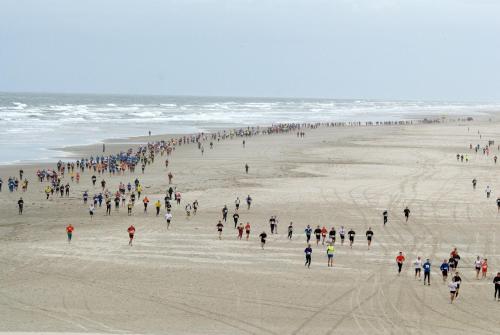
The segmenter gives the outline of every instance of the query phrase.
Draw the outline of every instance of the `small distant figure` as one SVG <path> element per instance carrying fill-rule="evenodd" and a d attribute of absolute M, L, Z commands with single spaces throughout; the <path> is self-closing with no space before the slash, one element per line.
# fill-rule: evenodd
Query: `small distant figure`
<path fill-rule="evenodd" d="M 350 245 L 351 250 L 354 242 L 355 235 L 355 232 L 352 228 L 348 233 Z"/>
<path fill-rule="evenodd" d="M 408 222 L 409 217 L 410 213 L 410 210 L 407 206 L 404 210 L 404 214 L 406 222 Z"/>
<path fill-rule="evenodd" d="M 388 221 L 388 211 L 386 210 L 382 213 L 383 215 L 383 221 L 384 227 Z"/>
<path fill-rule="evenodd" d="M 442 274 L 443 282 L 446 282 L 448 276 L 449 268 L 449 264 L 447 260 L 445 259 L 444 258 L 442 265 L 441 263 L 440 269 Z"/>
<path fill-rule="evenodd" d="M 495 300 L 500 301 L 500 273 L 499 271 L 493 280 L 493 282 L 495 287 L 495 291 L 494 298 Z"/>
<path fill-rule="evenodd" d="M 291 240 L 293 235 L 293 224 L 291 221 L 288 227 L 288 239 Z"/>
<path fill-rule="evenodd" d="M 150 129 L 148 133 L 149 135 L 150 136 L 151 136 L 151 132 Z"/>
<path fill-rule="evenodd" d="M 370 249 L 372 240 L 374 234 L 370 226 L 369 228 L 366 232 L 367 243 L 368 245 L 368 250 Z"/>
<path fill-rule="evenodd" d="M 397 257 L 396 256 L 396 260 L 398 268 L 398 275 L 400 275 L 405 259 L 403 252 L 400 251 Z"/>
<path fill-rule="evenodd" d="M 132 246 L 133 241 L 136 229 L 135 228 L 132 224 L 127 230 L 129 234 L 129 246 Z"/>
<path fill-rule="evenodd" d="M 333 261 L 335 249 L 334 248 L 333 243 L 329 242 L 331 243 L 328 243 L 326 253 L 327 251 L 328 263 L 328 267 L 333 267 Z"/>
<path fill-rule="evenodd" d="M 246 144 L 245 140 L 242 141 L 243 148 L 245 148 L 245 144 Z"/>
<path fill-rule="evenodd" d="M 218 233 L 218 237 L 220 241 L 222 237 L 223 226 L 224 228 L 224 226 L 220 220 L 219 221 L 217 225 L 216 225 Z"/>
<path fill-rule="evenodd" d="M 247 205 L 247 209 L 249 210 L 251 206 L 252 200 L 252 199 L 249 194 L 246 199 Z"/>
<path fill-rule="evenodd" d="M 248 164 L 245 164 L 245 169 L 247 175 L 249 171 L 249 168 Z"/>
<path fill-rule="evenodd" d="M 485 194 L 486 192 L 486 197 L 489 198 L 490 198 L 491 190 L 490 186 L 489 185 L 486 187 Z"/>
<path fill-rule="evenodd" d="M 424 285 L 426 285 L 430 286 L 430 278 L 431 268 L 431 264 L 429 259 L 426 259 L 426 261 L 423 265 L 424 275 Z"/>
<path fill-rule="evenodd" d="M 18 203 L 18 214 L 21 215 L 22 215 L 23 211 L 24 201 L 22 197 L 20 197 L 20 198 L 17 203 Z"/>
<path fill-rule="evenodd" d="M 263 250 L 266 242 L 267 235 L 264 231 L 259 235 L 261 242 L 261 247 Z"/>
<path fill-rule="evenodd" d="M 309 269 L 311 264 L 312 249 L 310 244 L 308 244 L 304 251 L 305 255 L 305 267 L 306 265 Z"/>
<path fill-rule="evenodd" d="M 475 177 L 472 181 L 473 190 L 477 189 L 476 188 L 477 183 L 477 179 Z"/>
<path fill-rule="evenodd" d="M 104 154 L 105 150 L 105 145 L 103 142 L 102 147 L 102 151 Z"/>
<path fill-rule="evenodd" d="M 66 227 L 67 237 L 68 243 L 71 243 L 72 238 L 72 234 L 74 230 L 74 227 L 70 224 Z"/>

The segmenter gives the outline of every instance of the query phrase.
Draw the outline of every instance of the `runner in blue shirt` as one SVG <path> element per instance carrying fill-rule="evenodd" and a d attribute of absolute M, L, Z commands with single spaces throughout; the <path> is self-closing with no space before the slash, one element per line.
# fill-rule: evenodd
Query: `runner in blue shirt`
<path fill-rule="evenodd" d="M 441 264 L 440 269 L 442 273 L 443 278 L 443 282 L 446 282 L 448 274 L 449 268 L 449 264 L 447 260 L 445 259 L 444 258 L 442 265 Z"/>
<path fill-rule="evenodd" d="M 426 261 L 423 265 L 424 275 L 424 286 L 426 283 L 426 278 L 427 280 L 427 285 L 431 286 L 430 285 L 430 278 L 431 268 L 431 264 L 429 259 L 426 259 Z"/>
<path fill-rule="evenodd" d="M 304 250 L 306 259 L 305 264 L 308 268 L 310 268 L 311 262 L 312 249 L 310 244 L 308 244 L 307 248 Z"/>

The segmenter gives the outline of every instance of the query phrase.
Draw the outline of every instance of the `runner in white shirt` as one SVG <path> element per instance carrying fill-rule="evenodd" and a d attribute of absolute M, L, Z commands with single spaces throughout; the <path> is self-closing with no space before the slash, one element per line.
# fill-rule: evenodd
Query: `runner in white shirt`
<path fill-rule="evenodd" d="M 167 228 L 168 230 L 173 216 L 172 215 L 170 212 L 167 212 L 164 217 L 167 223 Z"/>
<path fill-rule="evenodd" d="M 415 260 L 413 264 L 414 264 L 415 270 L 415 278 L 416 280 L 418 276 L 419 281 L 420 279 L 421 281 L 421 273 L 422 265 L 422 261 L 420 256 L 418 256 L 416 260 Z"/>
<path fill-rule="evenodd" d="M 340 231 L 339 229 L 339 233 L 341 240 L 341 245 L 345 244 L 344 243 L 345 237 L 346 232 L 344 226 L 341 226 Z"/>
<path fill-rule="evenodd" d="M 474 263 L 475 267 L 476 275 L 476 279 L 479 279 L 480 271 L 481 271 L 482 261 L 480 257 L 481 256 L 477 256 L 477 258 Z"/>
<path fill-rule="evenodd" d="M 451 282 L 450 282 L 448 286 L 450 293 L 450 303 L 454 303 L 453 302 L 456 296 L 457 289 L 458 283 L 453 281 Z"/>

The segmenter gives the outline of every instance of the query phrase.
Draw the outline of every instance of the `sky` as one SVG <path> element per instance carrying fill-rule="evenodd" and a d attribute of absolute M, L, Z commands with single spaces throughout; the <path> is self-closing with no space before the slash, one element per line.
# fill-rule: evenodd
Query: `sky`
<path fill-rule="evenodd" d="M 475 101 L 500 101 L 500 0 L 184 0 L 0 0 L 0 92 L 48 92 L 274 97 L 308 97 L 364 99 Z"/>

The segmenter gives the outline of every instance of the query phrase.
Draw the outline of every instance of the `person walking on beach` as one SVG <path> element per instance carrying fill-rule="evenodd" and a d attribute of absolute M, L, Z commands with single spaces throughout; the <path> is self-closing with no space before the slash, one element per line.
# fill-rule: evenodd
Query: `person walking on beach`
<path fill-rule="evenodd" d="M 223 226 L 224 228 L 224 226 L 220 220 L 219 221 L 217 225 L 216 225 L 218 233 L 218 237 L 220 241 L 222 237 Z"/>
<path fill-rule="evenodd" d="M 500 301 L 500 273 L 499 271 L 495 277 L 494 277 L 493 281 L 495 290 L 494 297 L 495 300 Z"/>
<path fill-rule="evenodd" d="M 330 243 L 328 243 L 326 251 L 328 259 L 328 267 L 333 267 L 333 262 L 334 254 L 335 250 L 333 245 L 330 241 Z"/>
<path fill-rule="evenodd" d="M 366 232 L 367 243 L 368 245 L 368 250 L 369 250 L 371 245 L 372 239 L 374 234 L 370 226 L 369 228 Z"/>
<path fill-rule="evenodd" d="M 71 243 L 72 238 L 72 234 L 74 230 L 74 227 L 70 224 L 66 227 L 67 237 L 68 243 Z"/>
<path fill-rule="evenodd" d="M 305 267 L 306 265 L 309 269 L 311 264 L 312 249 L 310 244 L 308 244 L 304 251 L 305 255 Z"/>
<path fill-rule="evenodd" d="M 404 214 L 406 221 L 407 223 L 409 218 L 410 212 L 410 210 L 407 206 L 404 210 Z"/>
<path fill-rule="evenodd" d="M 18 205 L 18 214 L 21 215 L 22 215 L 23 211 L 24 203 L 24 201 L 22 197 L 21 196 L 17 203 Z"/>
<path fill-rule="evenodd" d="M 350 245 L 351 250 L 352 249 L 354 241 L 355 235 L 355 231 L 351 228 L 348 233 Z"/>
<path fill-rule="evenodd" d="M 448 276 L 449 268 L 449 264 L 447 260 L 445 259 L 444 258 L 442 265 L 441 263 L 440 269 L 442 274 L 443 282 L 446 282 Z"/>
<path fill-rule="evenodd" d="M 429 259 L 426 259 L 426 261 L 423 265 L 424 275 L 424 285 L 426 285 L 426 279 L 427 281 L 427 285 L 430 286 L 430 278 L 431 268 L 431 264 Z"/>
<path fill-rule="evenodd" d="M 308 226 L 305 228 L 306 239 L 306 243 L 309 243 L 311 238 L 312 231 L 312 227 L 311 229 L 310 225 L 306 225 Z"/>
<path fill-rule="evenodd" d="M 388 221 L 388 211 L 386 210 L 382 212 L 383 216 L 383 221 L 384 227 Z"/>
<path fill-rule="evenodd" d="M 136 229 L 135 228 L 132 224 L 127 230 L 129 235 L 129 246 L 132 246 L 133 239 L 135 234 Z"/>
<path fill-rule="evenodd" d="M 500 212 L 500 198 L 499 196 L 496 200 L 497 208 L 497 212 Z"/>
<path fill-rule="evenodd" d="M 290 240 L 292 239 L 293 231 L 293 224 L 291 221 L 288 227 L 288 239 Z"/>
<path fill-rule="evenodd" d="M 248 164 L 245 164 L 245 171 L 247 175 L 249 171 L 249 168 Z"/>
<path fill-rule="evenodd" d="M 477 183 L 477 179 L 475 177 L 472 181 L 473 190 L 477 189 L 476 188 Z"/>
<path fill-rule="evenodd" d="M 259 235 L 261 244 L 261 247 L 263 250 L 266 242 L 267 235 L 264 231 Z"/>
<path fill-rule="evenodd" d="M 489 198 L 490 198 L 491 190 L 490 186 L 488 185 L 486 188 L 485 193 L 486 191 L 486 197 Z"/>
<path fill-rule="evenodd" d="M 403 264 L 405 260 L 405 258 L 403 254 L 404 253 L 400 251 L 397 257 L 396 256 L 396 260 L 398 268 L 398 274 L 399 276 L 402 270 Z"/>

